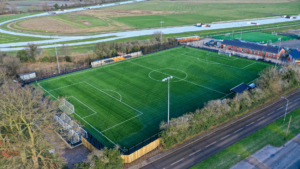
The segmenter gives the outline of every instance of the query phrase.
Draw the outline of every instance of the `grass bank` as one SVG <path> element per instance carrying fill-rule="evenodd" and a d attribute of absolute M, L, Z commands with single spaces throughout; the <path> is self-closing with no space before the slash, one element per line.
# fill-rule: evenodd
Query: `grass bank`
<path fill-rule="evenodd" d="M 289 119 L 292 115 L 292 119 L 287 140 L 284 140 L 285 134 L 287 128 L 288 122 L 282 124 L 283 118 L 281 118 L 252 134 L 247 137 L 216 154 L 200 163 L 191 168 L 194 169 L 200 169 L 204 168 L 219 169 L 225 169 L 229 168 L 259 150 L 265 146 L 269 144 L 273 146 L 279 147 L 284 145 L 288 141 L 300 133 L 300 107 L 287 115 L 286 119 Z"/>

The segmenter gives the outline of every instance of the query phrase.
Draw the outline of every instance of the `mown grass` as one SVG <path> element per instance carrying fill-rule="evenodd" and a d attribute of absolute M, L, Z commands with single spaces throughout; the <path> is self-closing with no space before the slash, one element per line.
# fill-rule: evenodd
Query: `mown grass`
<path fill-rule="evenodd" d="M 177 14 L 159 15 L 133 16 L 113 18 L 110 18 L 118 21 L 123 23 L 140 29 L 143 28 L 149 28 L 160 27 L 160 21 L 164 21 L 164 26 L 170 26 L 187 25 L 199 23 L 209 23 L 219 21 L 237 20 L 244 19 L 258 18 L 276 16 L 285 14 L 289 15 L 296 14 L 298 15 L 299 11 L 300 2 L 282 3 L 197 3 L 171 2 L 149 1 L 117 6 L 107 8 L 107 10 L 111 9 L 118 10 L 144 10 L 167 11 L 177 11 L 182 13 Z"/>
<path fill-rule="evenodd" d="M 110 64 L 103 66 L 45 80 L 38 82 L 55 97 L 61 96 L 68 97 L 69 101 L 75 106 L 75 111 L 74 118 L 80 121 L 89 132 L 107 146 L 112 147 L 112 143 L 99 134 L 100 131 L 113 141 L 123 147 L 130 147 L 155 134 L 159 131 L 159 125 L 162 121 L 166 121 L 167 103 L 167 84 L 160 81 L 168 75 L 173 75 L 174 79 L 171 82 L 171 117 L 177 117 L 187 112 L 191 112 L 198 108 L 203 106 L 205 102 L 223 97 L 230 92 L 231 88 L 242 82 L 248 83 L 258 77 L 258 72 L 271 65 L 269 64 L 236 57 L 230 57 L 199 49 L 178 47 L 173 49 L 163 51 L 120 62 Z M 98 131 L 91 127 L 92 124 Z"/>
<path fill-rule="evenodd" d="M 70 25 L 73 26 L 77 28 L 84 29 L 97 27 L 108 26 L 108 24 L 104 21 L 96 17 L 82 15 L 72 14 L 62 14 L 58 15 L 51 16 L 51 18 L 52 18 Z"/>
<path fill-rule="evenodd" d="M 278 147 L 283 146 L 286 142 L 294 137 L 300 133 L 300 109 L 298 109 L 287 115 L 286 119 L 289 119 L 292 115 L 292 119 L 288 135 L 287 140 L 284 140 L 285 134 L 287 128 L 288 122 L 282 123 L 283 118 L 281 118 L 254 133 L 247 137 L 216 154 L 200 163 L 190 169 L 200 169 L 204 168 L 217 169 L 227 169 L 259 150 L 265 146 L 269 144 L 273 146 Z"/>

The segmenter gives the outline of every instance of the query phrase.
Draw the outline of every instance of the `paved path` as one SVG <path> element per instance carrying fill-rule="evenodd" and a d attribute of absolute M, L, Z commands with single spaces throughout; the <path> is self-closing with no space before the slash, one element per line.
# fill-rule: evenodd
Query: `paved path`
<path fill-rule="evenodd" d="M 236 122 L 232 124 L 225 126 L 219 130 L 205 137 L 195 141 L 181 148 L 176 151 L 166 155 L 158 159 L 154 160 L 149 164 L 143 167 L 143 169 L 183 169 L 191 167 L 200 162 L 217 153 L 240 140 L 260 129 L 280 118 L 284 115 L 286 103 L 285 99 L 278 98 L 273 102 L 266 105 L 262 108 L 258 110 L 251 112 L 240 119 Z M 286 96 L 289 101 L 288 113 L 300 107 L 300 89 L 298 89 L 293 92 L 286 95 Z M 256 163 L 262 166 L 262 164 L 252 159 L 252 163 Z"/>
<path fill-rule="evenodd" d="M 61 46 L 61 44 L 54 44 L 53 43 L 63 42 L 67 41 L 88 39 L 95 38 L 99 38 L 111 36 L 116 36 L 116 37 L 105 39 L 83 42 L 70 43 L 67 45 L 72 46 L 83 45 L 115 40 L 125 38 L 142 36 L 147 35 L 152 35 L 156 31 L 161 31 L 165 34 L 169 34 L 189 32 L 197 31 L 212 30 L 240 27 L 253 26 L 255 25 L 247 23 L 250 22 L 260 23 L 260 25 L 288 22 L 300 20 L 300 17 L 297 17 L 297 19 L 291 19 L 276 17 L 272 17 L 274 18 L 248 20 L 228 22 L 223 22 L 212 24 L 211 23 L 211 27 L 182 26 L 164 28 L 162 29 L 158 28 L 156 29 L 138 30 L 118 32 L 106 33 L 96 35 L 82 36 L 53 36 L 41 35 L 25 33 L 19 33 L 11 31 L 0 29 L 0 33 L 23 36 L 32 37 L 46 38 L 50 40 L 30 41 L 31 43 L 42 44 L 47 44 L 51 43 L 54 45 L 49 45 L 41 46 L 41 48 L 51 48 L 57 46 Z M 25 47 L 18 47 L 21 46 L 26 46 L 29 42 L 20 42 L 16 43 L 12 43 L 0 44 L 0 51 L 10 51 L 21 50 Z M 29 18 L 45 16 L 49 16 L 49 13 L 40 13 L 42 14 L 33 15 L 11 20 L 0 23 L 0 26 L 11 22 Z M 58 14 L 87 10 L 83 8 L 76 8 L 74 9 L 69 9 L 65 11 L 57 11 Z M 114 2 L 110 4 L 106 4 L 102 6 L 91 6 L 90 8 L 92 9 L 108 7 L 116 5 Z M 134 1 L 128 1 L 124 2 L 120 2 L 120 5 L 125 4 L 134 3 Z M 137 0 L 137 3 L 142 1 L 146 0 Z"/>
<path fill-rule="evenodd" d="M 268 145 L 263 148 L 255 153 L 244 160 L 236 164 L 235 166 L 231 167 L 231 169 L 260 169 L 264 168 L 269 169 L 269 168 L 276 169 L 283 169 L 287 168 L 292 169 L 299 169 L 300 167 L 300 134 L 293 139 L 288 142 L 283 146 L 278 148 L 270 145 Z M 251 163 L 251 161 L 256 161 L 256 163 Z"/>

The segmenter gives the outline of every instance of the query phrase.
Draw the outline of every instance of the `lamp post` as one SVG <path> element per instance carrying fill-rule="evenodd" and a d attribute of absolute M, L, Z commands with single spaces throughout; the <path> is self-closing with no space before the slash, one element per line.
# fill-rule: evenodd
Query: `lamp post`
<path fill-rule="evenodd" d="M 165 22 L 163 21 L 159 22 L 161 23 L 161 47 L 162 45 L 162 24 Z"/>
<path fill-rule="evenodd" d="M 56 57 L 57 59 L 58 69 L 59 75 L 60 73 L 60 69 L 58 57 L 57 53 L 56 44 L 55 44 Z"/>
<path fill-rule="evenodd" d="M 281 98 L 282 98 L 286 99 L 287 103 L 284 117 L 283 124 L 285 121 L 286 115 L 289 101 L 288 99 L 282 96 Z"/>
<path fill-rule="evenodd" d="M 162 79 L 162 82 L 168 81 L 168 128 L 169 126 L 169 118 L 170 104 L 170 79 L 174 78 L 172 77 L 174 76 L 169 76 L 169 77 Z"/>

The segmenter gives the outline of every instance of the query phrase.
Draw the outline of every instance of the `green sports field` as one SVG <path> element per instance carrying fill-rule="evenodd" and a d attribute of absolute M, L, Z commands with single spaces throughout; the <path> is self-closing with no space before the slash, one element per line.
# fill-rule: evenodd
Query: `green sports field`
<path fill-rule="evenodd" d="M 169 76 L 175 77 L 171 80 L 170 87 L 170 117 L 177 117 L 187 112 L 200 108 L 209 100 L 226 98 L 231 94 L 230 89 L 243 82 L 249 83 L 258 77 L 258 72 L 271 65 L 266 63 L 235 57 L 230 57 L 226 55 L 219 55 L 216 53 L 198 49 L 178 47 L 171 49 L 162 51 L 85 70 L 44 80 L 38 82 L 48 96 L 50 93 L 54 98 L 65 97 L 75 106 L 75 112 L 71 115 L 83 124 L 85 129 L 95 136 L 98 140 L 107 146 L 111 147 L 117 144 L 124 148 L 129 148 L 142 141 L 159 132 L 159 124 L 163 121 L 167 121 L 167 111 L 168 83 L 161 80 Z"/>
<path fill-rule="evenodd" d="M 285 41 L 294 39 L 296 38 L 286 36 L 278 35 L 273 35 L 269 33 L 257 32 L 251 32 L 243 33 L 235 32 L 234 34 L 230 33 L 223 35 L 218 36 L 214 36 L 211 38 L 220 39 L 239 39 L 247 41 L 258 42 L 266 43 L 271 40 L 272 44 L 273 43 L 280 41 L 277 39 L 281 38 L 281 41 Z"/>

